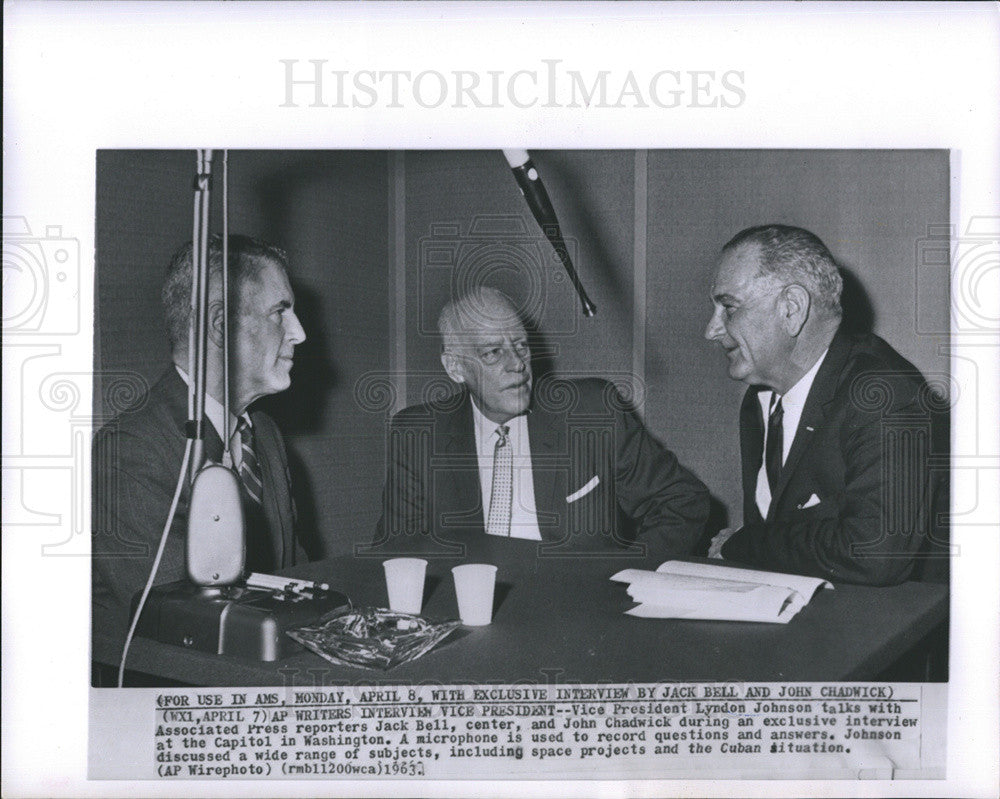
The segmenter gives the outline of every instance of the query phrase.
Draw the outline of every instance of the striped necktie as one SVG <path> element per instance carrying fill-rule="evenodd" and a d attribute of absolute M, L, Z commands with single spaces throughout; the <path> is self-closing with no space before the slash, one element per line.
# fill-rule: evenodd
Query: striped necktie
<path fill-rule="evenodd" d="M 777 486 L 780 472 L 783 462 L 783 411 L 781 397 L 775 393 L 772 393 L 769 415 L 767 436 L 765 448 L 765 467 L 772 498 Z"/>
<path fill-rule="evenodd" d="M 512 496 L 513 460 L 508 434 L 510 429 L 505 424 L 497 427 L 498 440 L 494 450 L 492 489 L 487 528 L 487 533 L 493 535 L 510 536 Z"/>
<path fill-rule="evenodd" d="M 239 475 L 242 483 L 248 494 L 258 505 L 262 504 L 263 488 L 261 468 L 255 450 L 253 429 L 246 419 L 241 417 L 237 429 L 241 442 L 241 463 L 239 469 Z"/>

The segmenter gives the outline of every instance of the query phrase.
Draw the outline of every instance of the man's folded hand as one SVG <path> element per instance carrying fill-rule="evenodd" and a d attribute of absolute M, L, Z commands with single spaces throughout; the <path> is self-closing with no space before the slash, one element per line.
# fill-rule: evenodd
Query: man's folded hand
<path fill-rule="evenodd" d="M 711 540 L 710 546 L 708 552 L 708 557 L 713 558 L 722 559 L 722 548 L 726 541 L 736 532 L 736 528 L 724 528 L 717 533 Z"/>

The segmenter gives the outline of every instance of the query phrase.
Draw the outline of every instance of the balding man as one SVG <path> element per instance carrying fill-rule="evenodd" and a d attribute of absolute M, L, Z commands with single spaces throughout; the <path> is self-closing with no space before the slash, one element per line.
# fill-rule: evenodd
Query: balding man
<path fill-rule="evenodd" d="M 391 428 L 383 513 L 375 544 L 376 552 L 406 551 L 422 538 L 441 542 L 467 541 L 485 536 L 543 541 L 547 551 L 566 554 L 640 552 L 659 558 L 690 553 L 704 526 L 708 511 L 708 494 L 703 484 L 679 464 L 676 457 L 651 436 L 608 381 L 593 379 L 534 384 L 529 339 L 512 300 L 493 288 L 481 288 L 446 305 L 439 318 L 443 369 L 460 390 L 442 400 L 408 408 L 396 415 Z"/>
<path fill-rule="evenodd" d="M 930 542 L 932 497 L 929 464 L 934 399 L 918 370 L 875 334 L 851 335 L 841 330 L 841 276 L 832 255 L 815 234 L 780 224 L 745 229 L 724 246 L 712 287 L 713 315 L 704 335 L 725 351 L 730 377 L 749 385 L 739 414 L 744 501 L 742 529 L 722 532 L 713 540 L 709 555 L 766 569 L 821 576 L 835 581 L 880 585 L 898 583 L 911 575 L 915 554 Z"/>
<path fill-rule="evenodd" d="M 185 427 L 188 416 L 188 347 L 192 277 L 192 245 L 181 246 L 169 264 L 161 296 L 173 360 L 150 390 L 142 406 L 119 416 L 96 434 L 94 445 L 93 617 L 95 634 L 125 637 L 132 599 L 148 578 L 171 503 L 185 448 Z M 233 464 L 238 471 L 246 521 L 247 568 L 262 573 L 293 565 L 302 554 L 294 539 L 294 517 L 287 457 L 280 432 L 271 417 L 252 407 L 256 399 L 288 389 L 295 346 L 305 341 L 305 333 L 295 313 L 285 253 L 275 246 L 244 236 L 229 237 L 230 332 L 231 344 L 229 429 Z M 207 344 L 205 457 L 216 462 L 222 461 L 225 424 L 223 401 L 222 239 L 214 238 L 209 247 L 209 331 Z M 186 479 L 155 582 L 161 584 L 186 578 L 185 540 L 190 489 Z"/>

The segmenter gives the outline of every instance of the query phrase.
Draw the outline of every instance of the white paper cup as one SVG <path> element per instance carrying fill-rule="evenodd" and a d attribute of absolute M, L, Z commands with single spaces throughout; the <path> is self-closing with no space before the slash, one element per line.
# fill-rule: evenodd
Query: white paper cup
<path fill-rule="evenodd" d="M 427 562 L 423 559 L 413 558 L 397 558 L 384 561 L 383 565 L 385 572 L 389 605 L 391 610 L 399 612 L 419 614 L 422 606 L 424 582 Z"/>
<path fill-rule="evenodd" d="M 485 564 L 466 564 L 452 568 L 454 579 L 460 617 L 463 624 L 469 626 L 479 626 L 491 624 L 496 571 L 496 566 Z"/>

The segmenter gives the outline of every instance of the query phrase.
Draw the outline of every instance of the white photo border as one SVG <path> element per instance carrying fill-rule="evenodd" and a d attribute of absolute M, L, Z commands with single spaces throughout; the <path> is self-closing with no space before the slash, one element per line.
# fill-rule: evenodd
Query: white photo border
<path fill-rule="evenodd" d="M 33 234 L 74 239 L 79 247 L 78 273 L 65 274 L 79 289 L 58 294 L 70 315 L 57 335 L 4 336 L 3 741 L 5 796 L 175 795 L 178 786 L 167 783 L 118 784 L 86 781 L 89 637 L 87 523 L 69 520 L 68 533 L 83 543 L 77 557 L 44 557 L 39 532 L 53 529 L 42 505 L 30 498 L 41 521 L 20 524 L 9 501 L 22 487 L 12 476 L 17 468 L 53 468 L 52 496 L 65 491 L 66 430 L 33 431 L 31 454 L 16 449 L 29 433 L 31 410 L 14 391 L 28 354 L 54 347 L 66 371 L 92 371 L 95 151 L 104 148 L 496 148 L 513 144 L 538 148 L 932 148 L 953 152 L 952 225 L 960 238 L 978 218 L 998 222 L 1000 191 L 998 12 L 994 3 L 536 3 L 52 3 L 5 4 L 4 63 L 4 216 L 27 220 Z M 660 795 L 989 796 L 997 785 L 998 643 L 997 426 L 998 330 L 987 321 L 977 333 L 953 328 L 954 358 L 976 364 L 980 391 L 956 406 L 953 451 L 965 477 L 954 486 L 953 506 L 965 514 L 952 531 L 964 554 L 954 563 L 947 781 L 862 783 L 716 782 L 421 783 L 184 783 L 190 795 L 359 795 Z M 458 107 L 415 93 L 396 107 L 385 90 L 354 95 L 339 106 L 287 105 L 285 59 L 342 71 L 352 81 L 360 72 L 404 71 L 452 76 L 455 71 L 502 72 L 499 107 Z M 635 75 L 647 107 L 622 94 L 590 108 L 544 93 L 552 62 L 590 77 L 606 70 L 619 87 Z M 970 295 L 954 289 L 955 313 L 999 306 L 995 265 Z M 650 102 L 649 81 L 662 71 L 679 72 L 689 83 L 680 105 Z M 735 105 L 711 104 L 690 73 L 741 73 L 724 97 Z M 523 94 L 534 81 L 513 74 L 535 71 L 539 94 Z M 78 412 L 88 415 L 91 396 L 84 386 Z"/>

